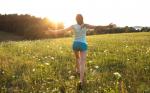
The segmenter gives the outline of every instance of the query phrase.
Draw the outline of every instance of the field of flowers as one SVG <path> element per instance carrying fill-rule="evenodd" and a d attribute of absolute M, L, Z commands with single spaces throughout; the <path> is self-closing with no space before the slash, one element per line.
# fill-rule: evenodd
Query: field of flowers
<path fill-rule="evenodd" d="M 77 85 L 79 78 L 78 76 L 75 76 L 75 60 L 74 55 L 71 49 L 72 47 L 72 38 L 47 39 L 43 40 L 27 41 L 18 41 L 0 42 L 0 93 L 150 93 L 150 33 L 143 32 L 141 33 L 132 33 L 116 34 L 112 34 L 89 36 L 87 37 L 88 45 L 88 52 L 86 66 L 86 84 L 82 90 L 78 90 Z"/>

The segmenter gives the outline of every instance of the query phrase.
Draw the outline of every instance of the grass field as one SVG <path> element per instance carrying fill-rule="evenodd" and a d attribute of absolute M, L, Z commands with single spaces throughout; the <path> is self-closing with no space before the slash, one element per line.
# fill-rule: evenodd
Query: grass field
<path fill-rule="evenodd" d="M 89 36 L 87 37 L 88 45 L 88 51 L 87 60 L 86 67 L 87 65 L 86 72 L 86 85 L 82 91 L 77 91 L 77 84 L 79 80 L 79 77 L 74 76 L 75 70 L 74 68 L 75 64 L 75 60 L 74 55 L 71 49 L 72 42 L 72 38 L 47 39 L 43 40 L 27 41 L 22 41 L 14 42 L 16 41 L 4 42 L 0 42 L 0 93 L 79 93 L 139 93 L 150 93 L 150 33 L 142 32 L 140 33 L 132 33 L 116 34 L 112 34 Z"/>

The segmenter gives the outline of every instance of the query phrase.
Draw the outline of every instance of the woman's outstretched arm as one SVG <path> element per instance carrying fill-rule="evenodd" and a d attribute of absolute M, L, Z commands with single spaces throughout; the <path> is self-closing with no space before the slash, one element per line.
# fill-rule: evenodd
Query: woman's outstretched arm
<path fill-rule="evenodd" d="M 57 35 L 58 34 L 62 34 L 66 32 L 67 31 L 71 31 L 72 30 L 72 26 L 69 27 L 64 29 L 56 30 L 47 30 L 51 33 Z"/>
<path fill-rule="evenodd" d="M 105 26 L 97 26 L 86 24 L 84 25 L 89 29 L 94 29 L 98 27 L 103 28 L 111 28 L 115 25 L 111 23 L 109 25 Z"/>

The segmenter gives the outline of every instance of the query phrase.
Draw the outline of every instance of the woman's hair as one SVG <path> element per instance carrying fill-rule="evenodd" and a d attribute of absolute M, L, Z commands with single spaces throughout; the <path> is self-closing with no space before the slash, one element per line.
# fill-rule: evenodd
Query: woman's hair
<path fill-rule="evenodd" d="M 77 14 L 76 16 L 76 20 L 77 24 L 82 25 L 84 23 L 83 18 L 83 16 L 81 14 Z"/>

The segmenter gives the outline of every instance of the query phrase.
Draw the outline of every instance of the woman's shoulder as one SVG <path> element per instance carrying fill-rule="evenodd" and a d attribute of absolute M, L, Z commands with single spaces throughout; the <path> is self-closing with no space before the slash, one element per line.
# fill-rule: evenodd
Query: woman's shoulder
<path fill-rule="evenodd" d="M 77 24 L 75 24 L 71 26 L 74 30 L 75 29 L 81 27 Z"/>
<path fill-rule="evenodd" d="M 85 24 L 79 25 L 80 24 L 75 24 L 71 26 L 73 29 L 84 28 L 88 28 L 89 26 L 89 24 Z"/>

